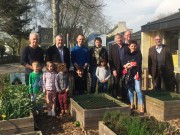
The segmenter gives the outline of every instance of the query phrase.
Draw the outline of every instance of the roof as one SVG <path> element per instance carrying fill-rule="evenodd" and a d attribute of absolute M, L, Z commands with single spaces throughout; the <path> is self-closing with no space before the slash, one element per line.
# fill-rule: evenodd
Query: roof
<path fill-rule="evenodd" d="M 106 35 L 110 34 L 119 27 L 118 26 L 117 24 L 114 28 L 109 31 Z"/>
<path fill-rule="evenodd" d="M 142 32 L 151 31 L 159 30 L 163 29 L 167 29 L 171 28 L 180 27 L 180 12 L 176 12 L 178 13 L 175 13 L 171 15 L 160 19 L 152 22 L 150 22 L 145 25 L 141 26 L 141 30 Z"/>

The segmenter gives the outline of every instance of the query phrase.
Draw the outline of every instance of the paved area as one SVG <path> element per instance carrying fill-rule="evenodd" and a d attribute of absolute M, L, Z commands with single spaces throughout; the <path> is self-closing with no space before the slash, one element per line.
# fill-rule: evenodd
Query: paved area
<path fill-rule="evenodd" d="M 0 74 L 1 74 L 4 73 L 2 74 L 7 73 L 20 72 L 24 72 L 24 68 L 21 64 L 20 66 L 20 63 L 13 63 L 9 64 L 4 64 L 0 65 Z"/>

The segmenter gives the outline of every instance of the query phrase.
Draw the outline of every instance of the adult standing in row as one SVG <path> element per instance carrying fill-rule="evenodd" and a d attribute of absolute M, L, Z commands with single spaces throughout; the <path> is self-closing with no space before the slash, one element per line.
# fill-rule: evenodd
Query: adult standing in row
<path fill-rule="evenodd" d="M 112 72 L 113 78 L 113 89 L 112 93 L 113 97 L 120 98 L 121 96 L 123 101 L 124 101 L 126 96 L 124 90 L 125 92 L 124 87 L 122 83 L 120 84 L 122 77 L 123 66 L 123 62 L 125 54 L 127 51 L 128 47 L 123 44 L 123 36 L 120 34 L 116 34 L 115 37 L 115 41 L 116 43 L 110 46 L 109 55 L 109 64 Z"/>
<path fill-rule="evenodd" d="M 43 68 L 44 62 L 44 55 L 43 51 L 38 45 L 39 37 L 38 33 L 30 33 L 29 38 L 30 44 L 22 49 L 21 54 L 20 62 L 25 68 L 25 80 L 26 84 L 28 84 L 29 78 L 29 74 L 33 71 L 32 62 L 35 61 L 39 62 L 41 66 L 41 68 Z"/>
<path fill-rule="evenodd" d="M 133 110 L 134 108 L 134 90 L 136 91 L 138 99 L 138 102 L 140 106 L 140 112 L 143 113 L 144 113 L 144 108 L 143 95 L 141 89 L 141 85 L 142 67 L 142 55 L 140 51 L 138 50 L 137 49 L 137 42 L 132 40 L 131 39 L 129 46 L 128 44 L 129 49 L 125 56 L 124 63 L 124 71 L 128 72 L 123 75 L 127 76 L 125 78 L 126 89 L 128 89 L 130 104 L 130 109 Z"/>
<path fill-rule="evenodd" d="M 97 67 L 99 63 L 100 58 L 102 58 L 106 60 L 107 63 L 108 59 L 108 54 L 105 48 L 103 47 L 102 46 L 102 39 L 100 37 L 96 37 L 94 40 L 94 45 L 95 43 L 94 48 L 93 46 L 90 50 L 90 59 L 89 63 L 90 67 L 89 66 L 89 71 L 91 78 L 91 86 L 90 91 L 92 94 L 95 93 L 97 81 L 96 72 Z"/>
<path fill-rule="evenodd" d="M 128 47 L 130 45 L 131 39 L 131 32 L 132 31 L 128 30 L 126 32 L 125 30 L 124 37 L 124 42 L 123 42 L 126 47 Z M 123 92 L 124 100 L 127 102 L 129 102 L 128 93 L 128 89 L 125 87 L 124 86 Z M 129 51 L 129 50 L 128 49 L 128 51 Z"/>
<path fill-rule="evenodd" d="M 61 35 L 57 35 L 55 39 L 55 43 L 56 41 L 55 45 L 52 46 L 47 49 L 45 60 L 46 62 L 48 61 L 52 61 L 54 63 L 65 63 L 68 70 L 69 72 L 70 64 L 70 54 L 69 50 L 65 45 L 64 47 L 63 36 Z"/>
<path fill-rule="evenodd" d="M 59 63 L 65 63 L 66 65 L 67 70 L 69 71 L 70 65 L 70 53 L 69 49 L 65 46 L 64 47 L 63 36 L 61 35 L 57 35 L 55 38 L 55 44 L 47 49 L 45 60 L 46 62 L 50 61 L 54 63 L 55 65 L 56 71 L 57 73 L 57 67 Z M 57 110 L 60 110 L 60 106 L 58 98 L 58 96 L 61 94 L 57 93 L 56 96 L 56 106 Z"/>
<path fill-rule="evenodd" d="M 174 87 L 175 82 L 174 75 L 174 67 L 173 62 L 172 55 L 168 47 L 167 46 L 162 44 L 162 39 L 161 35 L 156 35 L 154 39 L 156 44 L 156 45 L 153 46 L 149 48 L 148 63 L 148 69 L 149 73 L 152 77 L 154 90 L 161 90 L 162 83 L 163 81 L 166 89 L 166 90 L 171 91 L 173 91 L 175 86 Z"/>
<path fill-rule="evenodd" d="M 76 83 L 76 77 L 77 75 L 76 71 L 79 67 L 83 67 L 84 71 L 83 72 L 83 76 L 82 76 L 84 80 L 85 83 L 83 84 L 77 84 L 80 85 L 84 85 L 83 88 L 85 88 L 84 91 L 87 91 L 87 69 L 89 61 L 89 50 L 84 44 L 84 35 L 80 34 L 81 35 L 78 35 L 77 39 L 77 43 L 72 49 L 71 53 L 71 57 L 72 63 L 74 67 L 74 79 Z M 84 93 L 80 93 L 78 94 L 82 94 Z"/>
<path fill-rule="evenodd" d="M 130 44 L 131 38 L 131 31 L 127 30 L 126 32 L 125 30 L 124 37 L 124 44 L 128 46 Z"/>

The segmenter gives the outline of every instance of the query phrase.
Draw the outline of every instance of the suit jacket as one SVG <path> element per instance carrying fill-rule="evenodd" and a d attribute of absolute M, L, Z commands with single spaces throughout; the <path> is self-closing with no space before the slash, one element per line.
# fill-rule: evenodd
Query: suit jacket
<path fill-rule="evenodd" d="M 58 49 L 56 46 L 57 45 L 52 45 L 54 46 L 49 47 L 46 52 L 45 62 L 46 60 L 46 62 L 49 61 L 60 63 L 62 63 Z M 67 67 L 68 71 L 70 67 L 70 53 L 69 49 L 65 46 L 63 47 L 64 59 L 64 63 L 66 63 Z"/>
<path fill-rule="evenodd" d="M 112 71 L 116 70 L 117 74 L 122 74 L 123 66 L 123 62 L 121 62 L 119 52 L 119 46 L 116 44 L 114 44 L 110 46 L 109 55 L 109 63 L 111 70 Z M 128 50 L 128 47 L 123 44 L 124 52 L 124 57 L 127 52 Z"/>
<path fill-rule="evenodd" d="M 165 70 L 167 77 L 172 77 L 174 73 L 174 67 L 173 62 L 172 55 L 169 49 L 166 45 L 162 45 L 162 50 L 161 50 L 164 56 L 165 60 Z M 151 46 L 153 47 L 149 48 L 148 61 L 148 70 L 150 75 L 154 78 L 155 78 L 155 76 L 157 69 L 157 63 L 156 46 Z"/>

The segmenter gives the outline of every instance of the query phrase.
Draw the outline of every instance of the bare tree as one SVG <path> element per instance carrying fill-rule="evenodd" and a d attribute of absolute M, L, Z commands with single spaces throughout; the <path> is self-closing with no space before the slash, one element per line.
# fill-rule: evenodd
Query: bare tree
<path fill-rule="evenodd" d="M 102 9 L 105 5 L 103 4 L 103 0 L 50 0 L 52 1 L 46 0 L 31 0 L 34 6 L 33 12 L 34 12 L 35 17 L 34 18 L 36 24 L 38 22 L 42 24 L 42 25 L 49 24 L 45 26 L 52 27 L 53 27 L 53 37 L 58 34 L 61 33 L 64 35 L 69 34 L 69 40 L 73 42 L 74 39 L 79 33 L 87 35 L 92 32 L 105 33 L 109 30 L 110 24 L 102 13 Z M 83 30 L 81 33 L 81 29 Z"/>

